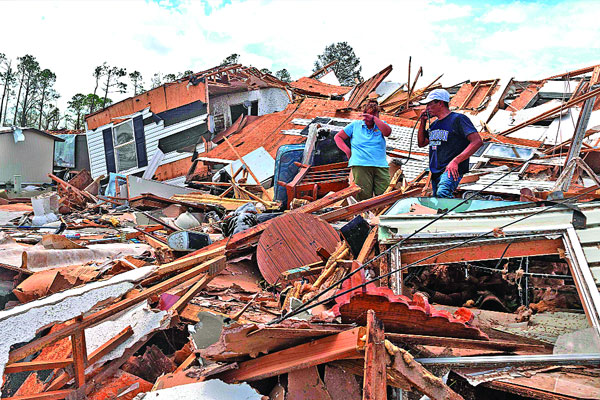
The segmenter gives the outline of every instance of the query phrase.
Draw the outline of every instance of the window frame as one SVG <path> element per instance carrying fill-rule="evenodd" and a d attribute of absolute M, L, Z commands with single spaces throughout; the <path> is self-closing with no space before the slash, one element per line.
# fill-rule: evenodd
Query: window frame
<path fill-rule="evenodd" d="M 129 119 L 121 123 L 117 124 L 112 127 L 112 134 L 114 154 L 115 162 L 116 172 L 119 173 L 133 169 L 138 168 L 139 162 L 137 152 L 137 147 L 133 119 Z M 118 151 L 122 148 L 126 146 L 131 145 L 133 142 L 133 146 L 135 157 L 135 167 L 131 167 L 126 169 L 121 170 L 119 163 L 119 155 Z M 125 124 L 129 124 L 131 128 L 132 136 L 132 140 L 125 142 L 126 143 L 117 144 L 116 131 L 117 128 Z"/>

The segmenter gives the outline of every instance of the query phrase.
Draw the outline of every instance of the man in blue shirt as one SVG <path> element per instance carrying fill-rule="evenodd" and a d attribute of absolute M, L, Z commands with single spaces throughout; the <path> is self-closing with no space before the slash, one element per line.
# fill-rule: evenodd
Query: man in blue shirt
<path fill-rule="evenodd" d="M 454 192 L 458 186 L 462 177 L 469 169 L 469 157 L 474 154 L 483 143 L 481 137 L 468 117 L 462 114 L 449 111 L 450 95 L 445 89 L 437 89 L 430 92 L 426 99 L 420 103 L 427 105 L 426 109 L 420 116 L 420 124 L 418 134 L 418 144 L 420 148 L 429 145 L 429 166 L 431 174 L 431 180 L 434 197 L 452 198 Z M 425 129 L 426 121 L 431 117 L 437 117 L 436 121 L 430 124 L 429 130 Z"/>
<path fill-rule="evenodd" d="M 376 101 L 372 100 L 366 104 L 361 120 L 354 121 L 338 132 L 334 139 L 337 145 L 348 157 L 354 181 L 362 190 L 356 197 L 360 201 L 384 193 L 390 182 L 389 168 L 386 158 L 386 146 L 384 137 L 388 137 L 391 133 L 391 127 L 379 119 L 379 108 Z M 350 139 L 350 147 L 343 141 Z"/>

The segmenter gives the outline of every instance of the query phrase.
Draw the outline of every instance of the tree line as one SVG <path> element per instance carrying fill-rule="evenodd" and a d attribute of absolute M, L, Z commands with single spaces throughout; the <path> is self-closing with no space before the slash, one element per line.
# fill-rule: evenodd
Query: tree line
<path fill-rule="evenodd" d="M 33 55 L 27 54 L 14 60 L 10 59 L 0 52 L 0 126 L 10 126 L 33 127 L 46 130 L 56 130 L 60 128 L 84 129 L 84 116 L 102 109 L 112 104 L 111 94 L 128 92 L 134 96 L 167 83 L 182 79 L 195 73 L 191 70 L 169 74 L 155 73 L 146 87 L 142 74 L 136 70 L 128 73 L 126 68 L 110 65 L 106 62 L 94 68 L 92 73 L 93 81 L 93 90 L 88 93 L 76 93 L 67 103 L 67 110 L 62 114 L 57 105 L 60 95 L 54 87 L 57 78 L 55 73 L 47 68 L 43 68 Z M 345 41 L 327 46 L 322 54 L 317 56 L 314 66 L 313 73 L 334 60 L 339 60 L 332 68 L 343 86 L 352 86 L 362 80 L 360 62 L 353 49 Z M 285 82 L 291 82 L 292 78 L 288 70 L 284 68 L 274 73 L 263 67 L 260 72 L 272 75 Z M 221 66 L 236 64 L 240 63 L 240 54 L 234 53 L 222 60 Z"/>

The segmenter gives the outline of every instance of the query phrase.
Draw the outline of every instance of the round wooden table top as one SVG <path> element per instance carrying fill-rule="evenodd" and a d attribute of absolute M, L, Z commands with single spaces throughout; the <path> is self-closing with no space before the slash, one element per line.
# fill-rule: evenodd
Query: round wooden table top
<path fill-rule="evenodd" d="M 258 243 L 257 254 L 258 266 L 265 280 L 271 284 L 275 283 L 283 272 L 292 269 L 322 260 L 317 253 L 318 248 L 323 248 L 332 254 L 341 240 L 337 231 L 328 223 L 311 214 L 297 213 L 292 213 L 275 218 L 262 234 Z"/>

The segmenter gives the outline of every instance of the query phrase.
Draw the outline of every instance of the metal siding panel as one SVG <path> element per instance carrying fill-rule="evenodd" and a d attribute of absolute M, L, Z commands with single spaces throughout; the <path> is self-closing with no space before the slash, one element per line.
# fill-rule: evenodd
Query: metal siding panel
<path fill-rule="evenodd" d="M 2 163 L 2 168 L 0 168 L 0 182 L 12 181 L 15 175 L 21 175 L 23 183 L 42 183 L 51 181 L 47 174 L 52 172 L 53 168 L 54 149 L 54 141 L 52 138 L 29 131 L 24 128 L 25 141 L 14 144 L 13 134 L 4 134 L 0 135 L 0 159 Z"/>
<path fill-rule="evenodd" d="M 586 258 L 587 262 L 591 264 L 596 263 L 600 263 L 600 249 L 595 245 L 591 245 L 593 246 L 588 246 L 582 247 Z"/>
<path fill-rule="evenodd" d="M 582 245 L 586 245 L 594 243 L 600 243 L 600 227 L 594 227 L 590 228 L 581 230 L 576 230 L 576 232 Z M 589 213 L 585 213 L 586 217 Z"/>

